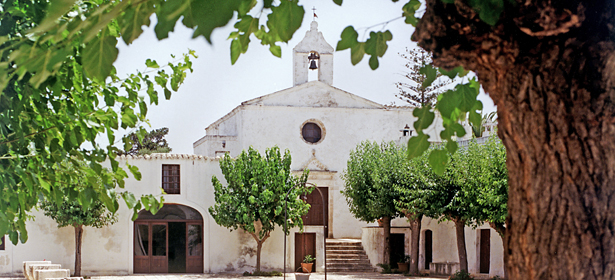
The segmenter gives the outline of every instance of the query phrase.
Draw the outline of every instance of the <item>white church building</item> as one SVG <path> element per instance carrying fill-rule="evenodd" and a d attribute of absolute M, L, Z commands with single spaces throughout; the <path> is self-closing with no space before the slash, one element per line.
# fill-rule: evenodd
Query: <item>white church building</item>
<path fill-rule="evenodd" d="M 412 114 L 413 108 L 381 105 L 333 86 L 333 49 L 318 30 L 316 22 L 312 22 L 311 29 L 294 49 L 293 60 L 294 86 L 244 102 L 206 128 L 206 134 L 193 143 L 194 154 L 154 154 L 146 156 L 122 156 L 120 162 L 138 166 L 142 180 L 126 179 L 126 190 L 138 195 L 147 194 L 160 195 L 163 188 L 165 205 L 155 216 L 143 210 L 136 221 L 131 220 L 132 212 L 122 206 L 119 211 L 118 223 L 99 229 L 86 227 L 83 234 L 82 275 L 125 275 L 147 273 L 240 273 L 253 270 L 256 263 L 256 243 L 250 235 L 240 230 L 234 231 L 218 226 L 207 211 L 214 203 L 212 175 L 224 181 L 219 165 L 219 157 L 227 153 L 234 157 L 251 146 L 262 152 L 273 146 L 290 150 L 292 157 L 291 169 L 299 173 L 309 168 L 308 182 L 315 184 L 324 195 L 326 218 L 322 218 L 323 206 L 317 191 L 307 200 L 313 205 L 305 220 L 304 234 L 293 230 L 287 238 L 286 260 L 284 260 L 284 233 L 278 228 L 262 246 L 262 270 L 282 270 L 285 261 L 289 272 L 294 271 L 303 255 L 309 253 L 316 257 L 316 270 L 322 272 L 325 265 L 323 240 L 348 239 L 360 240 L 373 268 L 384 259 L 381 252 L 382 228 L 358 220 L 352 216 L 343 195 L 344 182 L 341 178 L 351 151 L 362 141 L 407 141 L 415 118 Z M 23 261 L 50 260 L 72 270 L 74 262 L 74 232 L 72 228 L 57 228 L 56 223 L 41 212 L 33 212 L 36 220 L 28 222 L 29 241 L 25 244 L 14 245 L 9 242 L 0 247 L 0 275 L 20 275 Z M 487 224 L 474 229 L 467 226 L 465 232 L 470 274 L 503 275 L 502 240 Z M 458 263 L 454 224 L 423 218 L 419 267 L 427 273 L 430 263 Z M 406 219 L 399 218 L 392 221 L 393 251 L 410 254 L 410 230 Z M 316 67 L 318 80 L 308 81 L 308 70 Z M 437 139 L 437 127 L 433 131 L 430 139 Z M 327 226 L 325 235 L 322 224 Z"/>

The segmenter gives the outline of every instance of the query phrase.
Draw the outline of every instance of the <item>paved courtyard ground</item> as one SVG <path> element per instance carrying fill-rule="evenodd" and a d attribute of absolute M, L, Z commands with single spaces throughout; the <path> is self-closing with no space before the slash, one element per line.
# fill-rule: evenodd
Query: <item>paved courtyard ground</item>
<path fill-rule="evenodd" d="M 249 280 L 265 279 L 270 280 L 284 280 L 284 277 L 280 276 L 276 277 L 245 277 L 241 275 L 233 274 L 161 274 L 159 275 L 151 274 L 145 275 L 111 276 L 94 276 L 90 279 L 97 280 L 179 280 L 196 280 L 200 279 L 215 280 L 219 279 L 222 280 L 234 279 Z M 355 274 L 327 273 L 327 280 L 357 280 L 380 279 L 410 279 L 433 280 L 437 280 L 448 279 L 444 276 L 440 277 L 430 276 L 432 277 L 408 277 L 397 274 L 382 274 L 374 272 L 372 273 L 357 273 Z M 324 273 L 312 273 L 309 280 L 324 280 Z M 295 276 L 291 273 L 287 273 L 286 278 L 288 280 L 295 280 Z M 24 278 L 0 278 L 0 280 L 24 280 Z"/>

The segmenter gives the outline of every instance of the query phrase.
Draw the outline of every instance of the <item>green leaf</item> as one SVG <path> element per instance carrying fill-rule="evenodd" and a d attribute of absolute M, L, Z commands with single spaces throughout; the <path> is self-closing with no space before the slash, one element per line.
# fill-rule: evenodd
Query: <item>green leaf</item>
<path fill-rule="evenodd" d="M 30 33 L 36 33 L 48 30 L 58 25 L 56 23 L 59 18 L 69 12 L 75 4 L 76 0 L 53 0 L 55 1 L 50 1 L 50 3 L 44 14 L 45 14 L 45 18 L 40 22 L 37 27 L 31 30 Z"/>
<path fill-rule="evenodd" d="M 132 209 L 136 206 L 138 201 L 137 200 L 133 194 L 129 192 L 125 192 L 121 194 L 128 208 Z"/>
<path fill-rule="evenodd" d="M 420 156 L 429 148 L 430 144 L 428 141 L 429 135 L 427 135 L 423 133 L 420 133 L 416 136 L 411 137 L 408 141 L 408 159 L 411 159 Z"/>
<path fill-rule="evenodd" d="M 504 0 L 469 0 L 468 3 L 479 15 L 480 19 L 492 26 L 496 24 L 500 17 L 500 16 L 504 9 Z"/>
<path fill-rule="evenodd" d="M 339 51 L 354 47 L 358 44 L 358 34 L 354 28 L 353 26 L 347 26 L 342 32 L 340 42 L 339 40 L 336 47 L 336 51 Z"/>
<path fill-rule="evenodd" d="M 230 49 L 231 51 L 231 62 L 233 66 L 242 52 L 242 47 L 240 41 L 237 39 L 235 39 L 231 41 Z"/>
<path fill-rule="evenodd" d="M 269 49 L 272 54 L 277 57 L 281 58 L 282 54 L 281 51 L 282 53 L 281 47 L 276 45 L 271 45 Z"/>
<path fill-rule="evenodd" d="M 137 181 L 140 181 L 142 177 L 142 176 L 137 166 L 132 165 L 128 164 L 127 165 L 127 166 L 129 170 L 133 175 Z"/>
<path fill-rule="evenodd" d="M 387 42 L 388 41 L 392 40 L 392 33 L 388 30 L 384 32 L 370 32 L 370 37 L 365 43 L 365 52 L 369 54 L 379 56 L 377 57 L 382 57 L 385 53 L 388 47 Z"/>
<path fill-rule="evenodd" d="M 145 63 L 148 68 L 152 68 L 156 69 L 160 67 L 156 61 L 148 58 Z"/>
<path fill-rule="evenodd" d="M 114 36 L 105 36 L 103 31 L 103 34 L 88 43 L 84 49 L 83 56 L 83 67 L 88 76 L 102 83 L 110 74 L 113 67 L 113 64 L 117 57 L 118 53 L 118 49 L 116 48 L 117 40 Z"/>
<path fill-rule="evenodd" d="M 458 145 L 456 141 L 447 141 L 445 146 L 447 150 L 450 154 L 454 154 L 457 150 L 458 149 Z"/>
<path fill-rule="evenodd" d="M 192 0 L 189 8 L 183 13 L 184 17 L 183 23 L 188 27 L 197 27 L 192 37 L 196 37 L 202 35 L 211 45 L 211 35 L 214 29 L 220 27 L 224 26 L 233 18 L 234 12 L 239 9 L 241 2 L 240 0 Z"/>
<path fill-rule="evenodd" d="M 465 70 L 462 65 L 457 67 L 450 70 L 450 71 L 443 68 L 439 68 L 438 71 L 442 74 L 450 78 L 451 79 L 453 79 L 458 76 L 461 77 L 463 77 L 469 73 L 469 71 Z"/>
<path fill-rule="evenodd" d="M 461 84 L 456 86 L 456 92 L 460 95 L 459 98 L 460 101 L 458 106 L 461 111 L 465 112 L 469 112 L 474 106 L 477 101 L 477 97 L 479 93 L 477 89 L 473 87 L 472 87 L 468 84 Z"/>
<path fill-rule="evenodd" d="M 169 33 L 173 31 L 177 21 L 183 14 L 187 14 L 190 12 L 186 10 L 191 6 L 191 1 L 179 0 L 169 0 L 165 1 L 161 1 L 160 6 L 156 11 L 157 19 L 157 23 L 155 29 L 156 37 L 160 40 L 167 38 Z"/>
<path fill-rule="evenodd" d="M 449 156 L 447 151 L 446 150 L 436 149 L 431 152 L 428 158 L 429 163 L 433 170 L 437 175 L 442 175 L 446 169 L 446 166 L 449 160 Z"/>
<path fill-rule="evenodd" d="M 134 5 L 130 5 L 118 19 L 119 24 L 122 28 L 121 31 L 122 37 L 124 41 L 127 45 L 131 44 L 134 40 L 140 36 L 143 31 L 142 26 L 150 26 L 150 18 L 154 11 L 155 10 L 152 2 L 145 2 Z"/>
<path fill-rule="evenodd" d="M 433 122 L 435 118 L 435 114 L 428 105 L 423 107 L 413 109 L 413 116 L 418 118 L 417 119 L 413 125 L 417 132 L 424 130 L 422 129 L 427 129 Z"/>
<path fill-rule="evenodd" d="M 358 43 L 355 47 L 351 48 L 351 63 L 354 65 L 358 64 L 363 58 L 365 54 L 364 48 L 364 44 L 366 43 Z"/>
<path fill-rule="evenodd" d="M 298 0 L 289 0 L 291 1 L 283 0 L 278 7 L 271 7 L 271 14 L 268 15 L 267 25 L 272 33 L 277 35 L 276 38 L 283 42 L 288 42 L 296 31 L 301 26 L 305 12 L 304 8 L 298 4 Z"/>
<path fill-rule="evenodd" d="M 339 6 L 341 6 L 343 1 L 344 0 L 333 0 L 333 2 Z"/>
<path fill-rule="evenodd" d="M 460 95 L 455 91 L 451 90 L 447 90 L 447 91 L 441 94 L 438 101 L 436 105 L 436 109 L 440 112 L 443 117 L 447 119 L 451 119 L 451 116 L 456 109 L 459 105 L 460 101 Z"/>
<path fill-rule="evenodd" d="M 418 0 L 411 0 L 402 7 L 403 15 L 406 19 L 405 18 L 405 23 L 410 24 L 415 27 L 418 22 L 418 20 L 415 16 L 416 11 L 420 8 L 421 4 Z"/>
<path fill-rule="evenodd" d="M 419 73 L 425 75 L 426 77 L 422 84 L 422 88 L 426 88 L 430 86 L 434 82 L 437 77 L 438 73 L 438 69 L 434 68 L 432 64 L 428 64 L 424 65 L 420 68 Z"/>

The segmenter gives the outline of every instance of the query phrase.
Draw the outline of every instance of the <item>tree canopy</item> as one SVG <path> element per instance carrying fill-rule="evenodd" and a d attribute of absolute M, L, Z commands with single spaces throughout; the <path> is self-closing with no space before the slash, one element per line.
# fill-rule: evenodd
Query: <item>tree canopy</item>
<path fill-rule="evenodd" d="M 69 175 L 70 181 L 60 182 L 53 186 L 54 189 L 64 189 L 69 194 L 52 200 L 43 199 L 39 204 L 45 215 L 53 219 L 61 227 L 72 226 L 75 231 L 75 257 L 74 276 L 81 276 L 81 253 L 83 230 L 84 226 L 99 228 L 113 224 L 118 221 L 116 212 L 109 210 L 101 200 L 78 195 L 92 189 L 88 187 L 90 183 L 87 176 L 82 173 L 74 173 Z M 61 164 L 65 167 L 58 170 L 65 170 L 76 171 L 83 168 L 87 168 L 87 164 L 78 161 L 76 162 L 66 161 Z M 115 201 L 117 201 L 117 196 L 114 189 L 109 189 L 109 196 Z"/>
<path fill-rule="evenodd" d="M 406 60 L 405 66 L 408 70 L 404 76 L 407 80 L 396 83 L 399 93 L 395 95 L 400 99 L 416 107 L 428 106 L 433 107 L 437 101 L 437 97 L 443 90 L 442 88 L 452 83 L 452 80 L 446 77 L 438 71 L 433 82 L 429 86 L 424 86 L 428 77 L 424 72 L 425 66 L 431 64 L 432 62 L 431 54 L 420 48 L 416 48 L 412 49 L 406 49 L 406 53 L 401 53 L 400 56 Z"/>
<path fill-rule="evenodd" d="M 126 149 L 123 151 L 118 151 L 118 155 L 141 155 L 155 153 L 168 153 L 172 151 L 164 137 L 169 133 L 169 129 L 166 127 L 155 129 L 148 132 L 143 129 L 136 132 L 131 133 L 125 137 L 129 139 L 126 144 L 131 144 L 130 149 Z"/>
<path fill-rule="evenodd" d="M 299 177 L 292 175 L 290 170 L 291 160 L 290 152 L 286 150 L 283 156 L 277 146 L 267 149 L 264 156 L 250 146 L 246 153 L 245 149 L 237 158 L 233 159 L 227 154 L 220 161 L 220 167 L 227 183 L 226 187 L 216 176 L 211 177 L 214 188 L 215 204 L 209 208 L 209 212 L 218 225 L 235 230 L 239 228 L 250 234 L 257 243 L 257 259 L 256 270 L 260 271 L 262 243 L 267 240 L 276 226 L 281 226 L 287 235 L 290 228 L 297 227 L 303 230 L 303 221 L 301 217 L 307 214 L 310 206 L 300 199 L 300 195 L 312 193 L 313 188 L 306 188 L 307 170 Z M 286 221 L 288 227 L 284 228 Z M 283 219 L 287 214 L 287 220 Z"/>

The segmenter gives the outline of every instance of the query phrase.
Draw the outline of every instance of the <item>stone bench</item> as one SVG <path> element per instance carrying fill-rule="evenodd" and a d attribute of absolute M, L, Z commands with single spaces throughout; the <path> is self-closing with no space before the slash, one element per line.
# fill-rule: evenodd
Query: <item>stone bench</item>
<path fill-rule="evenodd" d="M 68 269 L 49 269 L 45 270 L 38 270 L 34 271 L 34 279 L 37 280 L 45 280 L 53 278 L 59 278 L 64 279 L 70 277 L 70 270 Z"/>
<path fill-rule="evenodd" d="M 23 274 L 26 279 L 31 279 L 28 275 L 30 269 L 29 269 L 31 265 L 40 264 L 51 264 L 51 261 L 24 261 L 23 264 Z"/>
<path fill-rule="evenodd" d="M 35 275 L 34 271 L 39 270 L 59 269 L 61 268 L 61 265 L 59 264 L 33 264 L 28 267 L 27 277 L 25 277 L 29 280 L 35 280 L 34 273 Z"/>
<path fill-rule="evenodd" d="M 430 274 L 437 275 L 451 275 L 460 270 L 460 267 L 458 262 L 447 262 L 435 263 L 433 262 L 429 264 L 430 270 Z"/>

